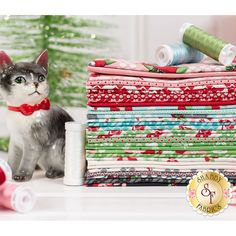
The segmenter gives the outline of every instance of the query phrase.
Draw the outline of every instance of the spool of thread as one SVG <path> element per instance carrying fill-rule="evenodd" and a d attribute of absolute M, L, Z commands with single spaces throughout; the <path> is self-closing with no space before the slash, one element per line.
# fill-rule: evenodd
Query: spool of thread
<path fill-rule="evenodd" d="M 7 163 L 7 162 L 1 159 L 0 160 L 0 190 L 1 190 L 6 182 L 6 181 L 10 180 L 12 176 L 12 172 L 10 167 Z"/>
<path fill-rule="evenodd" d="M 181 27 L 180 32 L 180 36 L 182 41 L 186 44 L 200 51 L 210 57 L 218 61 L 224 65 L 228 66 L 232 63 L 236 55 L 236 47 L 233 45 L 224 41 L 213 36 L 193 25 L 188 23 L 186 23 Z"/>
<path fill-rule="evenodd" d="M 64 184 L 67 185 L 75 186 L 79 186 L 84 184 L 84 178 L 86 166 L 85 149 L 85 135 L 86 125 L 78 122 L 67 122 L 65 125 L 66 131 L 66 135 L 65 156 L 65 169 Z"/>
<path fill-rule="evenodd" d="M 201 52 L 183 43 L 177 43 L 173 44 L 168 44 L 160 45 L 157 49 L 155 54 L 157 62 L 158 65 L 161 66 L 176 65 L 188 63 L 195 63 L 199 62 L 203 60 L 204 56 Z"/>
<path fill-rule="evenodd" d="M 29 211 L 34 207 L 36 199 L 34 194 L 31 189 L 25 186 L 21 185 L 9 184 L 5 184 L 4 188 L 0 190 L 0 204 L 6 208 L 22 213 L 28 212 Z"/>

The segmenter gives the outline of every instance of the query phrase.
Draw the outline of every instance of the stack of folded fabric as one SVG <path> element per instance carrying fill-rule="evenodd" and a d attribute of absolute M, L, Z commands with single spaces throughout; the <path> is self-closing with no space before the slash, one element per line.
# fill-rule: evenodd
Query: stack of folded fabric
<path fill-rule="evenodd" d="M 88 164 L 86 176 L 86 186 L 101 186 L 184 185 L 188 184 L 190 178 L 199 171 L 211 169 L 220 171 L 227 177 L 231 183 L 236 184 L 236 65 L 224 66 L 217 64 L 205 63 L 189 64 L 174 66 L 159 67 L 155 65 L 142 63 L 132 63 L 124 60 L 104 59 L 91 61 L 88 68 L 90 76 L 86 86 L 89 106 L 88 116 L 86 157 Z"/>

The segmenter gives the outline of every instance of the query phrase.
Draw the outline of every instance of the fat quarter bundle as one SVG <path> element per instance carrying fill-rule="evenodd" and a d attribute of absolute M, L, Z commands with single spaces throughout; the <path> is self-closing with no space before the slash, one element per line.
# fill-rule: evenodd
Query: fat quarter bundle
<path fill-rule="evenodd" d="M 89 78 L 86 84 L 88 101 L 88 109 L 86 133 L 87 142 L 86 147 L 87 170 L 85 184 L 92 187 L 114 186 L 182 186 L 187 185 L 189 181 L 198 171 L 207 170 L 217 170 L 225 175 L 232 184 L 236 184 L 236 65 L 232 64 L 227 66 L 205 60 L 197 63 L 178 65 L 159 66 L 147 63 L 113 59 L 98 59 L 90 62 L 88 68 Z"/>

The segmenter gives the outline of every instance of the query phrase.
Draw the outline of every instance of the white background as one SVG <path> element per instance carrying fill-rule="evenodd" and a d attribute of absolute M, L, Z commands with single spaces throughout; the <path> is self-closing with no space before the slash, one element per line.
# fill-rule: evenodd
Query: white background
<path fill-rule="evenodd" d="M 117 26 L 117 27 L 109 31 L 110 36 L 114 37 L 118 44 L 118 49 L 111 52 L 108 54 L 111 56 L 134 60 L 142 61 L 155 62 L 155 50 L 158 45 L 161 44 L 177 42 L 179 39 L 179 30 L 182 24 L 187 22 L 195 25 L 231 43 L 236 44 L 236 34 L 235 32 L 236 16 L 160 16 L 154 15 L 152 16 L 89 16 L 95 19 L 99 19 L 108 22 Z"/>

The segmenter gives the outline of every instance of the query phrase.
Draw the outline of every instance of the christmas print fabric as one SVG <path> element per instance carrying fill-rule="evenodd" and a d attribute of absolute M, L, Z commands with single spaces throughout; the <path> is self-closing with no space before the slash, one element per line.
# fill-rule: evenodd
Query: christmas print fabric
<path fill-rule="evenodd" d="M 87 162 L 86 185 L 99 187 L 126 186 L 179 186 L 187 185 L 191 177 L 199 171 L 208 169 L 217 170 L 223 173 L 232 184 L 236 183 L 236 71 L 236 64 L 227 67 L 217 64 L 206 63 L 188 64 L 175 66 L 159 67 L 152 64 L 113 59 L 98 59 L 89 63 L 88 70 L 90 75 L 86 85 L 88 101 L 88 116 L 86 134 L 87 138 L 86 153 Z"/>
<path fill-rule="evenodd" d="M 104 107 L 122 106 L 126 107 L 137 106 L 200 106 L 198 105 L 207 106 L 232 105 L 236 103 L 235 97 L 234 95 L 236 91 L 236 76 L 211 77 L 188 79 L 171 80 L 151 79 L 155 81 L 150 82 L 150 78 L 141 77 L 139 82 L 136 77 L 128 77 L 104 75 L 92 75 L 87 83 L 87 96 L 89 100 L 88 105 L 95 107 Z"/>

